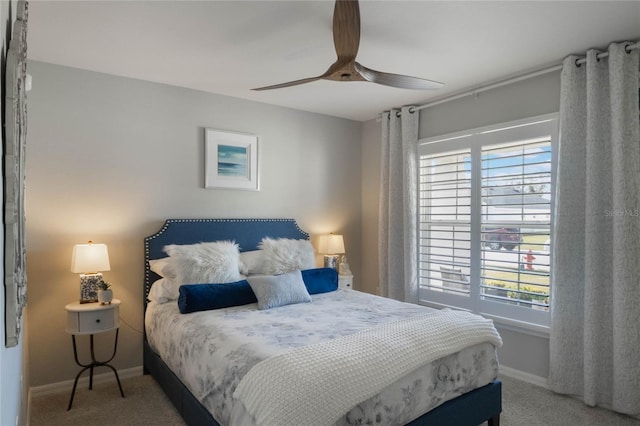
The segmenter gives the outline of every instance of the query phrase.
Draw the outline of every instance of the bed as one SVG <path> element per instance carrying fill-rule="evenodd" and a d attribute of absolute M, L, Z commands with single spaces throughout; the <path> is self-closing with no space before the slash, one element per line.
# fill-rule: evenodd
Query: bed
<path fill-rule="evenodd" d="M 389 324 L 408 324 L 416 318 L 422 321 L 432 321 L 436 316 L 450 313 L 429 313 L 427 308 L 342 289 L 311 295 L 312 302 L 296 304 L 268 310 L 258 310 L 255 303 L 186 314 L 179 314 L 178 302 L 172 301 L 161 304 L 149 301 L 152 284 L 163 278 L 151 269 L 149 262 L 166 257 L 165 246 L 229 240 L 236 242 L 243 253 L 257 249 L 264 237 L 305 240 L 309 237 L 292 219 L 169 219 L 156 234 L 145 238 L 145 266 L 144 303 L 145 307 L 144 372 L 153 376 L 189 425 L 251 424 L 259 415 L 249 399 L 239 401 L 237 397 L 246 388 L 258 394 L 277 393 L 269 382 L 267 392 L 258 390 L 264 376 L 276 371 L 271 361 L 284 362 L 288 355 L 302 353 L 306 356 L 312 356 L 321 349 L 323 355 L 331 344 L 355 345 L 356 336 L 367 335 L 366 342 L 373 337 L 369 333 L 388 333 Z M 329 424 L 355 424 L 378 423 L 420 425 L 478 425 L 487 421 L 490 426 L 499 426 L 501 408 L 501 383 L 497 379 L 496 343 L 478 342 L 472 346 L 436 359 L 389 384 L 374 395 L 347 408 L 346 413 Z M 234 355 L 238 348 L 252 347 L 253 352 L 241 356 L 250 359 L 249 367 L 234 365 L 218 367 L 224 363 L 207 361 L 221 373 L 213 372 L 210 379 L 201 372 L 209 366 L 184 366 L 183 361 L 172 358 L 170 348 L 177 348 L 189 356 L 207 358 L 214 348 L 225 346 Z M 320 398 L 337 399 L 338 392 L 359 393 L 363 387 L 349 387 L 365 373 L 331 391 L 320 394 Z M 223 332 L 228 326 L 231 337 L 224 335 L 225 345 L 214 343 L 215 336 L 205 335 L 193 327 L 195 323 Z M 177 330 L 186 330 L 181 338 L 208 342 L 206 346 L 184 349 L 186 340 L 163 340 L 179 334 Z M 296 395 L 295 383 L 288 383 L 281 391 L 295 394 L 280 398 L 285 402 Z M 238 323 L 247 341 L 235 342 Z M 355 374 L 360 363 L 354 363 L 343 374 Z M 313 376 L 314 386 L 302 387 L 322 389 L 321 380 Z M 330 404 L 322 402 L 319 409 L 327 411 Z M 303 331 L 296 329 L 299 323 L 305 323 Z M 266 399 L 261 403 L 270 405 L 274 402 Z M 233 381 L 226 377 L 232 369 Z M 310 405 L 301 411 L 312 412 Z M 377 348 L 371 356 L 380 356 Z M 292 336 L 304 335 L 299 341 Z M 379 312 L 385 312 L 383 321 Z"/>

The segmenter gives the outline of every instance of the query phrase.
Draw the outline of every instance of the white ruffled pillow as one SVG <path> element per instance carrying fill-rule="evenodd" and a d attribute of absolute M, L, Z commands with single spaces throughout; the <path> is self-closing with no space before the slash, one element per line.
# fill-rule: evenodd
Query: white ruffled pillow
<path fill-rule="evenodd" d="M 231 241 L 217 241 L 190 245 L 168 245 L 163 248 L 169 256 L 176 273 L 175 281 L 178 287 L 183 284 L 226 283 L 239 281 L 241 277 L 239 270 L 239 252 L 238 245 Z"/>
<path fill-rule="evenodd" d="M 279 239 L 263 238 L 258 247 L 263 251 L 262 274 L 274 275 L 283 274 L 297 270 L 303 270 L 315 268 L 315 256 L 314 249 L 310 241 L 301 239 L 300 240 L 288 239 L 283 238 Z"/>

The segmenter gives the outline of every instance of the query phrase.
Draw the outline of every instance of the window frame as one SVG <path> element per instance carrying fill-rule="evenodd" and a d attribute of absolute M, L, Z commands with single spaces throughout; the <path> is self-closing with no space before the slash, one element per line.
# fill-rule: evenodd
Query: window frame
<path fill-rule="evenodd" d="M 551 163 L 550 238 L 551 242 L 549 251 L 550 267 L 550 297 L 552 292 L 554 272 L 552 267 L 554 230 L 555 192 L 557 172 L 557 159 L 559 131 L 558 114 L 554 113 L 447 134 L 418 140 L 418 149 L 417 162 L 423 156 L 443 153 L 463 149 L 471 149 L 471 167 L 470 272 L 470 289 L 468 297 L 441 291 L 435 291 L 423 286 L 419 287 L 419 300 L 421 304 L 432 307 L 461 309 L 480 314 L 512 327 L 529 329 L 536 332 L 548 333 L 550 321 L 550 311 L 539 310 L 483 299 L 480 294 L 480 280 L 482 255 L 481 250 L 481 217 L 482 147 L 549 136 L 551 148 Z M 421 252 L 419 248 L 417 265 L 419 269 Z M 416 236 L 420 248 L 420 231 Z M 420 206 L 417 204 L 418 216 L 420 218 Z M 420 199 L 420 187 L 418 187 L 418 199 Z M 418 229 L 420 229 L 420 219 L 418 219 Z"/>

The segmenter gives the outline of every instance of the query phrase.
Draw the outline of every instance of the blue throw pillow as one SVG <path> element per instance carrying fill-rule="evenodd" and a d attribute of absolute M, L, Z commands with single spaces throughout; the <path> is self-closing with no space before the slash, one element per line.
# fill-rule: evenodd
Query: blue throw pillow
<path fill-rule="evenodd" d="M 257 302 L 255 294 L 246 280 L 242 280 L 234 283 L 218 284 L 193 284 L 181 285 L 179 289 L 178 307 L 182 314 L 223 308 L 236 306 L 240 306 Z"/>
<path fill-rule="evenodd" d="M 309 269 L 301 271 L 302 277 L 309 294 L 316 294 L 334 291 L 338 290 L 338 274 L 336 270 L 332 268 L 317 268 L 315 269 Z"/>

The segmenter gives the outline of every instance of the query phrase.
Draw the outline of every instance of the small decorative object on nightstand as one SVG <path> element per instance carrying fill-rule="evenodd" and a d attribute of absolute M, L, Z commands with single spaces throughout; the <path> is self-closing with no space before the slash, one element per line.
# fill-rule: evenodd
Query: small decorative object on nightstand
<path fill-rule="evenodd" d="M 111 304 L 113 297 L 113 292 L 111 289 L 111 284 L 103 280 L 98 286 L 99 287 L 98 294 L 98 302 L 103 305 L 106 304 Z"/>
<path fill-rule="evenodd" d="M 76 375 L 67 411 L 71 409 L 78 381 L 82 373 L 88 369 L 90 370 L 89 383 L 89 390 L 92 390 L 94 368 L 102 366 L 110 368 L 113 372 L 116 378 L 121 395 L 124 399 L 124 395 L 117 371 L 109 363 L 115 356 L 117 350 L 117 346 L 119 327 L 119 306 L 121 301 L 117 299 L 113 299 L 110 304 L 88 303 L 81 303 L 77 302 L 71 303 L 65 306 L 67 313 L 67 333 L 71 334 L 73 345 L 74 357 L 76 364 L 84 368 Z M 115 336 L 113 353 L 109 359 L 105 361 L 97 361 L 95 357 L 94 348 L 94 334 L 107 332 L 115 330 Z M 90 345 L 91 363 L 85 364 L 81 363 L 78 358 L 76 339 L 76 335 L 88 335 L 90 336 Z"/>
<path fill-rule="evenodd" d="M 98 286 L 103 280 L 101 271 L 109 271 L 110 268 L 107 245 L 103 244 L 95 244 L 90 241 L 86 244 L 75 245 L 73 249 L 71 265 L 71 271 L 80 274 L 80 303 L 88 303 L 97 301 Z"/>
<path fill-rule="evenodd" d="M 348 263 L 346 255 L 343 255 L 341 261 L 339 265 L 339 274 L 342 275 L 352 275 L 349 264 Z"/>
<path fill-rule="evenodd" d="M 353 275 L 339 275 L 339 279 L 338 284 L 339 282 L 339 288 L 344 289 L 352 289 L 353 287 Z"/>

